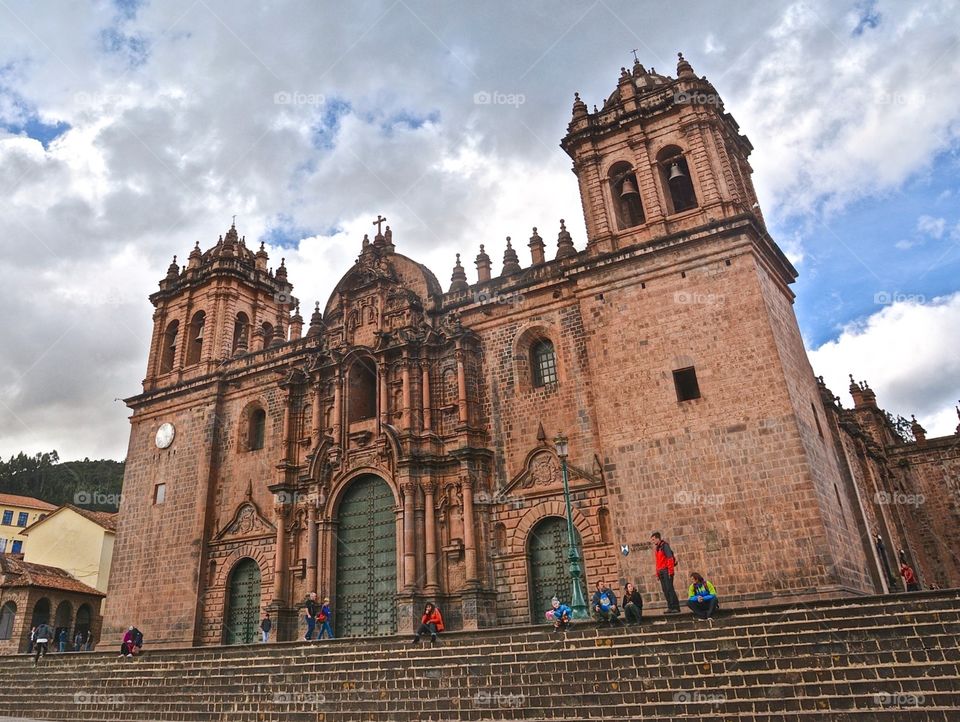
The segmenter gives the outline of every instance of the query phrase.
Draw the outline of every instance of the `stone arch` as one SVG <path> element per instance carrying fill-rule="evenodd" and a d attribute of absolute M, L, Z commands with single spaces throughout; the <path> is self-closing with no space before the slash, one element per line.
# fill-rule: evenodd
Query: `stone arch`
<path fill-rule="evenodd" d="M 665 143 L 655 154 L 660 186 L 667 215 L 671 215 L 693 209 L 699 206 L 698 180 L 688 160 L 688 151 L 675 143 Z M 671 175 L 675 169 L 681 174 L 678 178 L 671 180 Z"/>
<path fill-rule="evenodd" d="M 373 466 L 362 466 L 349 470 L 332 481 L 329 495 L 326 501 L 325 508 L 321 511 L 326 519 L 335 519 L 341 502 L 345 493 L 352 481 L 362 476 L 369 475 L 378 476 L 386 482 L 394 498 L 395 508 L 399 508 L 401 504 L 399 489 L 392 475 L 384 469 Z"/>
<path fill-rule="evenodd" d="M 230 554 L 220 560 L 216 574 L 216 582 L 214 586 L 218 588 L 226 588 L 230 573 L 243 558 L 250 558 L 259 566 L 261 577 L 261 584 L 265 587 L 273 583 L 273 568 L 272 559 L 267 559 L 261 546 L 257 546 L 256 542 L 251 542 L 234 549 Z"/>
<path fill-rule="evenodd" d="M 257 626 L 264 599 L 264 577 L 262 568 L 258 561 L 249 556 L 243 556 L 230 566 L 224 590 L 224 607 L 222 637 L 224 644 L 240 644 L 253 642 L 257 635 Z"/>
<path fill-rule="evenodd" d="M 616 160 L 610 164 L 605 177 L 608 190 L 610 203 L 614 212 L 613 216 L 617 223 L 617 230 L 624 230 L 638 226 L 645 222 L 645 214 L 639 190 L 639 182 L 634 164 L 627 160 Z"/>
<path fill-rule="evenodd" d="M 52 620 L 51 617 L 51 603 L 49 598 L 42 597 L 36 601 L 33 607 L 31 618 L 31 627 L 37 626 L 42 623 L 50 624 Z"/>
<path fill-rule="evenodd" d="M 13 629 L 17 612 L 17 604 L 12 600 L 5 602 L 0 610 L 0 640 L 8 640 L 12 638 Z"/>
<path fill-rule="evenodd" d="M 531 353 L 534 346 L 539 342 L 548 341 L 553 345 L 554 357 L 556 368 L 557 383 L 562 383 L 565 378 L 564 366 L 560 349 L 560 331 L 553 323 L 543 320 L 538 320 L 526 324 L 519 329 L 514 338 L 512 345 L 512 351 L 516 388 L 521 391 L 528 391 L 534 388 Z"/>
<path fill-rule="evenodd" d="M 558 516 L 566 519 L 566 509 L 565 502 L 561 499 L 553 499 L 544 501 L 529 509 L 520 519 L 509 539 L 509 552 L 523 554 L 530 530 L 541 520 L 549 516 Z M 572 511 L 574 526 L 580 535 L 581 541 L 584 546 L 596 543 L 600 540 L 593 527 L 585 516 L 575 507 Z"/>
<path fill-rule="evenodd" d="M 266 400 L 262 397 L 258 397 L 247 402 L 242 409 L 238 418 L 237 431 L 237 451 L 242 452 L 248 452 L 266 446 L 269 435 L 269 415 L 267 411 L 268 406 Z M 263 446 L 253 449 L 251 435 L 252 430 L 251 425 L 256 411 L 260 411 L 264 413 Z"/>

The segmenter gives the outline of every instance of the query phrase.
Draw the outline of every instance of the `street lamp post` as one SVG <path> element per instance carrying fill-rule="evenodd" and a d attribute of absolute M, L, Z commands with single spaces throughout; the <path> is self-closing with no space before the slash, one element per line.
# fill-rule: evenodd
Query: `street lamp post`
<path fill-rule="evenodd" d="M 562 433 L 554 439 L 555 449 L 561 463 L 564 495 L 566 507 L 570 572 L 572 586 L 571 601 L 572 615 L 574 619 L 585 619 L 589 617 L 582 584 L 583 575 L 580 554 L 576 540 L 572 516 L 572 509 L 568 478 L 567 461 L 568 448 L 567 439 Z"/>

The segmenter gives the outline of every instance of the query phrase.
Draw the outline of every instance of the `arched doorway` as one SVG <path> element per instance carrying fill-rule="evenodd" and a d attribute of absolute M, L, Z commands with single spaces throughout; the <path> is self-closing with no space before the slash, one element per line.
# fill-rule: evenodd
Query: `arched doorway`
<path fill-rule="evenodd" d="M 31 619 L 31 627 L 35 627 L 41 624 L 50 622 L 51 607 L 49 599 L 45 598 L 42 598 L 35 603 Z"/>
<path fill-rule="evenodd" d="M 91 617 L 91 607 L 87 604 L 82 604 L 79 608 L 77 612 L 75 627 L 75 633 L 81 633 L 85 642 L 89 640 Z"/>
<path fill-rule="evenodd" d="M 374 475 L 367 475 L 354 480 L 347 489 L 339 506 L 337 536 L 336 589 L 334 613 L 337 636 L 358 636 L 392 634 L 396 629 L 395 597 L 397 589 L 395 501 L 390 488 L 384 480 Z"/>
<path fill-rule="evenodd" d="M 569 571 L 569 550 L 566 520 L 561 517 L 551 516 L 543 519 L 536 524 L 531 531 L 527 543 L 529 566 L 529 582 L 531 613 L 531 618 L 534 623 L 544 622 L 544 614 L 551 606 L 551 600 L 555 595 L 564 603 L 571 604 L 572 584 Z M 583 553 L 579 533 L 574 529 L 575 538 L 582 557 Z M 582 579 L 584 591 L 587 590 L 585 573 Z"/>
<path fill-rule="evenodd" d="M 261 593 L 261 575 L 259 567 L 252 558 L 244 558 L 236 564 L 230 574 L 227 592 L 227 612 L 225 618 L 224 640 L 225 644 L 245 644 L 255 642 L 259 620 Z"/>
<path fill-rule="evenodd" d="M 71 638 L 70 632 L 73 615 L 72 605 L 67 601 L 62 601 L 56 608 L 54 628 L 54 637 L 55 643 L 59 643 L 62 631 L 66 633 L 64 638 L 68 644 Z"/>
<path fill-rule="evenodd" d="M 11 639 L 17 609 L 16 605 L 13 601 L 9 601 L 4 604 L 0 610 L 0 640 L 7 640 Z"/>

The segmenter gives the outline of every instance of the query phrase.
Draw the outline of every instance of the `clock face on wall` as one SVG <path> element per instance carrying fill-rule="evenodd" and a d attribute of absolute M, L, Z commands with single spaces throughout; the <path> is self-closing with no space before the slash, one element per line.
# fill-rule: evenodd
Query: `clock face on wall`
<path fill-rule="evenodd" d="M 161 449 L 167 449 L 172 443 L 175 436 L 175 426 L 171 423 L 167 422 L 162 424 L 157 430 L 155 440 L 156 446 Z"/>

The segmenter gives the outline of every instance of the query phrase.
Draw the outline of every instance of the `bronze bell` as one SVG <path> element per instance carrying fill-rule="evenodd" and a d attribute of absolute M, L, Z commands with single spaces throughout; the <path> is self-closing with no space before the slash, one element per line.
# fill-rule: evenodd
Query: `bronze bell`
<path fill-rule="evenodd" d="M 680 167 L 678 163 L 672 163 L 668 179 L 670 182 L 676 179 L 685 177 L 685 175 Z"/>
<path fill-rule="evenodd" d="M 629 196 L 635 196 L 639 195 L 638 190 L 632 178 L 627 176 L 622 185 L 621 198 L 625 198 Z"/>

